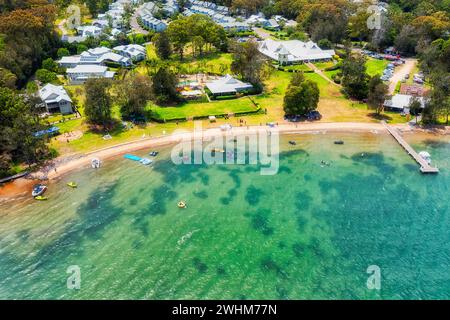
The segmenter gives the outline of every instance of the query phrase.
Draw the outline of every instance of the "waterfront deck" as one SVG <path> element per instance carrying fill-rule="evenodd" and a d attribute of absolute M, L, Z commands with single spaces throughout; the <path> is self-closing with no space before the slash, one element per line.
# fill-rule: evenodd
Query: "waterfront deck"
<path fill-rule="evenodd" d="M 439 169 L 428 164 L 428 162 L 421 157 L 403 138 L 396 129 L 391 127 L 384 122 L 383 123 L 384 126 L 388 131 L 400 145 L 420 166 L 420 171 L 425 174 L 435 174 L 439 172 Z"/>

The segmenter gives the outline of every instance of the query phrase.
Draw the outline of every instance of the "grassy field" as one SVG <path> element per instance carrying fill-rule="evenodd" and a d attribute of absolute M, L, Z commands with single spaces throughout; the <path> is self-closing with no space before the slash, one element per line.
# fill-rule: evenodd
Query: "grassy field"
<path fill-rule="evenodd" d="M 231 73 L 230 69 L 232 61 L 232 56 L 228 53 L 224 53 L 210 52 L 201 57 L 194 57 L 191 53 L 187 53 L 182 62 L 180 61 L 178 55 L 174 54 L 172 56 L 167 62 L 175 72 L 186 74 L 207 73 L 221 75 Z M 147 60 L 153 60 L 158 63 L 161 62 L 157 55 L 153 44 L 147 44 Z M 143 62 L 134 70 L 142 74 L 147 74 L 148 72 L 147 68 Z"/>
<path fill-rule="evenodd" d="M 381 60 L 369 58 L 366 63 L 367 71 L 367 73 L 369 76 L 382 75 L 384 70 L 386 67 L 390 62 L 386 60 Z"/>
<path fill-rule="evenodd" d="M 189 102 L 173 107 L 163 107 L 152 104 L 150 105 L 150 109 L 152 112 L 152 116 L 160 120 L 165 120 L 167 121 L 198 117 L 207 117 L 211 115 L 217 116 L 226 115 L 233 113 L 249 113 L 258 111 L 258 109 L 248 97 L 243 97 L 238 99 L 224 100 L 220 101 L 202 102 L 198 103 L 194 102 Z"/>

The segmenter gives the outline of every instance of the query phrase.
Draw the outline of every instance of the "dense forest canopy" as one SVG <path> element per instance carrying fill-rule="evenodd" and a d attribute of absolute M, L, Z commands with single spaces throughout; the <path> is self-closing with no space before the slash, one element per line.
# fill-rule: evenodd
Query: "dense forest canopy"
<path fill-rule="evenodd" d="M 12 73 L 16 77 L 18 86 L 23 85 L 26 81 L 34 72 L 44 58 L 52 54 L 58 47 L 58 40 L 54 28 L 54 24 L 56 17 L 56 7 L 44 0 L 11 0 L 1 2 L 0 27 L 0 70 L 4 70 L 0 75 L 6 74 L 10 78 Z M 5 82 L 0 77 L 0 83 Z"/>

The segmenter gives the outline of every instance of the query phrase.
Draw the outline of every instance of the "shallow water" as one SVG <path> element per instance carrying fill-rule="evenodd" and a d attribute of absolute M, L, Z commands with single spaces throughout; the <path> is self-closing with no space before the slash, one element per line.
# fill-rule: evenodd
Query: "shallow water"
<path fill-rule="evenodd" d="M 106 162 L 100 170 L 85 169 L 70 174 L 50 186 L 48 202 L 38 202 L 28 198 L 0 205 L 0 298 L 51 299 L 133 298 L 144 299 L 305 299 L 310 298 L 377 299 L 450 298 L 450 144 L 449 140 L 414 140 L 412 144 L 420 150 L 428 150 L 441 170 L 440 175 L 426 176 L 419 174 L 418 167 L 387 134 L 343 134 L 289 135 L 283 138 L 279 173 L 274 176 L 262 176 L 258 166 L 219 165 L 209 166 L 188 165 L 176 166 L 168 159 L 169 148 L 163 149 L 151 169 L 119 157 Z M 81 290 L 70 290 L 66 288 L 67 268 L 77 264 L 81 270 Z M 381 290 L 367 290 L 368 265 L 381 267 Z M 65 184 L 73 179 L 79 183 L 79 189 L 69 189 Z M 178 200 L 186 200 L 188 208 L 183 210 L 177 207 Z M 345 146 L 332 144 L 337 139 L 345 140 Z M 297 146 L 291 147 L 287 140 L 297 140 Z M 321 159 L 330 162 L 330 166 L 321 166 Z"/>

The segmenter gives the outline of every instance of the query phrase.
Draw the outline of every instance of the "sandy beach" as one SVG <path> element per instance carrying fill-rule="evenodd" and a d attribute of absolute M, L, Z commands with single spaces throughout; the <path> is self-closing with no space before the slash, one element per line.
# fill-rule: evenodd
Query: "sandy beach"
<path fill-rule="evenodd" d="M 183 139 L 192 139 L 194 135 L 194 131 L 186 132 L 187 131 L 156 137 L 149 137 L 112 146 L 87 153 L 69 156 L 62 156 L 53 160 L 50 164 L 43 169 L 30 175 L 30 177 L 18 179 L 0 188 L 0 198 L 10 198 L 28 192 L 36 181 L 43 180 L 52 181 L 73 170 L 89 166 L 92 158 L 97 158 L 103 161 L 115 156 L 143 149 L 166 145 L 175 143 Z M 234 127 L 230 130 L 233 135 L 237 135 L 255 132 L 262 130 L 276 130 L 280 133 L 313 133 L 318 131 L 325 132 L 336 132 L 340 131 L 353 132 L 387 132 L 381 123 L 325 123 L 319 122 L 317 123 L 281 124 L 272 128 L 265 126 L 250 126 Z M 203 139 L 226 134 L 219 128 L 206 129 L 202 131 Z M 396 125 L 397 128 L 403 132 L 411 132 L 416 130 L 407 125 Z"/>

